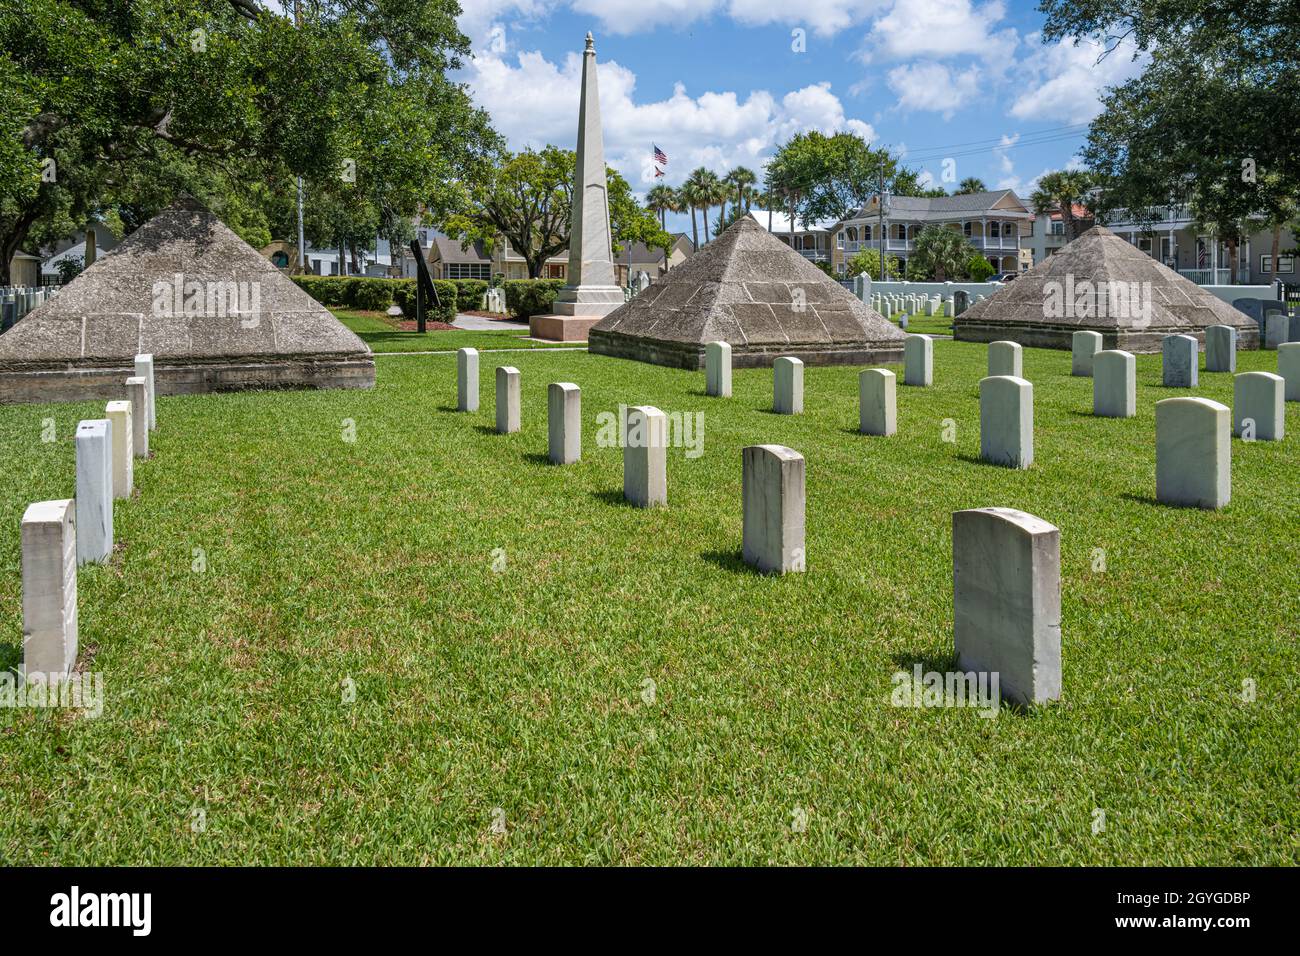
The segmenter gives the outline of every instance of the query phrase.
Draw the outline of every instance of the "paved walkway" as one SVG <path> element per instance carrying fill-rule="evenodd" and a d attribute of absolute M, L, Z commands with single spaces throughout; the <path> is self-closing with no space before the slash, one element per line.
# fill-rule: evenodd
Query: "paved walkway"
<path fill-rule="evenodd" d="M 455 319 L 451 324 L 460 329 L 472 331 L 528 330 L 528 323 L 505 319 L 498 320 L 488 319 L 482 317 L 458 313 Z"/>
<path fill-rule="evenodd" d="M 551 352 L 576 351 L 588 351 L 586 344 L 579 346 L 557 346 L 538 348 L 479 348 L 480 354 L 503 352 L 530 352 L 536 354 Z M 458 350 L 439 350 L 400 351 L 390 352 L 373 352 L 373 356 L 434 355 L 456 355 Z"/>

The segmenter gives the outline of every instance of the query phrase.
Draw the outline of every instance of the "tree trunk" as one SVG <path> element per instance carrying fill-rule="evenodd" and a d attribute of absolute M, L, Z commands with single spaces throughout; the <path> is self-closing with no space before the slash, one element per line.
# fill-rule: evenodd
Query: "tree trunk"
<path fill-rule="evenodd" d="M 710 241 L 710 235 L 708 215 L 709 205 L 704 205 L 701 210 L 706 244 Z"/>
<path fill-rule="evenodd" d="M 771 234 L 773 230 L 773 212 L 771 208 L 772 204 L 769 199 L 768 206 L 769 206 L 768 213 L 768 230 Z"/>
<path fill-rule="evenodd" d="M 721 202 L 720 207 L 720 212 L 718 222 L 719 229 L 722 229 L 726 216 L 726 198 L 724 197 Z"/>
<path fill-rule="evenodd" d="M 1275 223 L 1273 228 L 1271 248 L 1271 264 L 1272 268 L 1271 273 L 1272 280 L 1276 283 L 1281 281 L 1279 269 L 1280 243 L 1281 223 Z"/>
<path fill-rule="evenodd" d="M 1238 253 L 1238 244 L 1236 239 L 1230 237 L 1226 241 L 1228 251 L 1229 273 L 1228 285 L 1232 285 L 1236 284 Z"/>
<path fill-rule="evenodd" d="M 699 246 L 698 239 L 698 232 L 696 214 L 696 208 L 692 203 L 691 207 L 692 231 L 693 242 L 696 250 L 698 251 Z"/>

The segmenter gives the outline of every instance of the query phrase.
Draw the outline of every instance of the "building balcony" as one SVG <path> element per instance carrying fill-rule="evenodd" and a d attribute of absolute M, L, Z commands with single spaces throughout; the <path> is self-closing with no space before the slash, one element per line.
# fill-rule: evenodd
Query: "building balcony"
<path fill-rule="evenodd" d="M 823 249 L 802 249 L 797 250 L 803 257 L 813 261 L 828 261 L 830 257 L 828 251 Z"/>
<path fill-rule="evenodd" d="M 1228 268 L 1219 268 L 1217 269 L 1178 269 L 1179 274 L 1199 285 L 1232 285 L 1232 270 Z M 1244 267 L 1238 267 L 1236 284 L 1248 284 L 1250 280 L 1249 268 Z"/>

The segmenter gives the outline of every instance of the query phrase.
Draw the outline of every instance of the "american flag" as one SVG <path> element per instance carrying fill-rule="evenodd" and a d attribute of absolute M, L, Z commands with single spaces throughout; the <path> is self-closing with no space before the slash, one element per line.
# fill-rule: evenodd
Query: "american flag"
<path fill-rule="evenodd" d="M 655 178 L 661 178 L 666 174 L 656 166 L 655 169 Z"/>
<path fill-rule="evenodd" d="M 653 146 L 654 157 L 655 161 L 660 164 L 667 165 L 669 161 L 667 155 L 656 145 Z"/>

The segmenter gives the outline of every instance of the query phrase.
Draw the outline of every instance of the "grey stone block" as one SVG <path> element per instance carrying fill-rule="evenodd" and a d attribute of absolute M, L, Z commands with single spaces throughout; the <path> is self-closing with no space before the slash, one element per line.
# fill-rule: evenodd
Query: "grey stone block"
<path fill-rule="evenodd" d="M 860 433 L 869 435 L 888 436 L 896 433 L 896 376 L 892 371 L 881 369 L 865 369 L 859 375 Z"/>
<path fill-rule="evenodd" d="M 1093 366 L 1094 390 L 1093 404 L 1095 416 L 1105 417 L 1130 418 L 1136 416 L 1136 367 L 1135 358 L 1131 353 L 1121 350 L 1103 350 L 1095 355 Z"/>
<path fill-rule="evenodd" d="M 1174 334 L 1165 336 L 1162 341 L 1162 384 L 1167 387 L 1193 388 L 1197 386 L 1199 365 L 1197 340 L 1191 335 Z"/>
<path fill-rule="evenodd" d="M 76 508 L 72 499 L 31 503 L 23 515 L 21 529 L 24 675 L 35 680 L 37 675 L 54 675 L 56 680 L 70 672 L 75 663 L 78 647 Z"/>
<path fill-rule="evenodd" d="M 109 559 L 113 547 L 112 460 L 112 422 L 103 419 L 80 421 L 75 437 L 76 532 L 78 563 L 105 562 Z"/>
<path fill-rule="evenodd" d="M 801 414 L 803 410 L 803 362 L 797 358 L 783 356 L 773 360 L 774 394 L 773 409 L 780 414 Z"/>
<path fill-rule="evenodd" d="M 473 348 L 460 348 L 457 354 L 457 410 L 463 412 L 476 412 L 479 406 L 479 352 Z"/>
<path fill-rule="evenodd" d="M 1228 505 L 1231 495 L 1230 409 L 1220 403 L 1201 397 L 1179 397 L 1156 402 L 1156 496 L 1159 501 L 1174 505 L 1217 509 Z"/>
<path fill-rule="evenodd" d="M 806 568 L 805 543 L 805 491 L 806 465 L 803 456 L 788 447 L 777 445 L 756 445 L 743 448 L 743 482 L 742 486 L 743 540 L 742 552 L 745 562 L 765 573 L 803 572 Z"/>
<path fill-rule="evenodd" d="M 1033 385 L 1025 379 L 1012 376 L 991 376 L 980 380 L 980 424 L 981 458 L 989 462 L 1018 469 L 1029 468 L 1033 460 Z"/>
<path fill-rule="evenodd" d="M 715 341 L 707 343 L 705 348 L 706 370 L 706 391 L 708 395 L 716 397 L 732 397 L 732 348 L 727 342 Z"/>
<path fill-rule="evenodd" d="M 1272 312 L 1265 315 L 1264 328 L 1264 334 L 1261 347 L 1270 350 L 1275 350 L 1280 345 L 1287 342 L 1289 337 L 1289 317 L 1283 313 L 1277 312 Z"/>
<path fill-rule="evenodd" d="M 1102 335 L 1096 331 L 1085 330 L 1074 332 L 1072 338 L 1072 363 L 1071 374 L 1075 376 L 1091 376 L 1093 372 L 1093 365 L 1095 354 L 1103 349 Z"/>
<path fill-rule="evenodd" d="M 1239 437 L 1249 437 L 1254 440 L 1279 441 L 1285 437 L 1285 414 L 1284 397 L 1286 382 L 1281 376 L 1269 372 L 1255 371 L 1234 375 L 1233 422 L 1233 433 Z"/>
<path fill-rule="evenodd" d="M 1022 363 L 1023 349 L 1019 343 L 1008 341 L 997 341 L 989 344 L 987 358 L 988 376 L 1004 376 L 1023 377 L 1023 367 Z"/>
<path fill-rule="evenodd" d="M 667 419 L 662 411 L 652 406 L 632 406 L 626 412 L 623 458 L 624 464 L 624 498 L 640 508 L 667 505 L 666 474 Z"/>
<path fill-rule="evenodd" d="M 999 688 L 1004 698 L 1025 705 L 1059 699 L 1061 692 L 1061 610 L 1059 529 L 1041 519 L 1014 509 L 982 508 L 955 512 L 953 520 L 954 640 L 959 670 L 999 675 Z"/>
<path fill-rule="evenodd" d="M 138 414 L 143 416 L 148 406 L 147 381 L 143 378 L 136 375 L 125 380 L 128 398 L 133 410 L 133 416 Z M 149 458 L 149 429 L 143 426 L 143 418 L 141 418 L 142 427 L 132 429 L 133 453 L 135 458 Z"/>
<path fill-rule="evenodd" d="M 562 465 L 573 464 L 581 459 L 581 395 L 579 387 L 572 383 L 551 383 L 548 387 L 548 456 L 552 463 Z"/>
<path fill-rule="evenodd" d="M 495 411 L 497 432 L 503 434 L 519 432 L 521 424 L 521 375 L 518 369 L 510 366 L 498 366 L 495 375 L 496 399 Z"/>
<path fill-rule="evenodd" d="M 930 336 L 921 334 L 909 334 L 904 344 L 904 384 L 909 386 L 928 387 L 933 384 L 933 341 Z"/>
<path fill-rule="evenodd" d="M 1237 332 L 1232 326 L 1216 325 L 1206 329 L 1206 372 L 1236 372 Z"/>
<path fill-rule="evenodd" d="M 1278 373 L 1285 379 L 1285 401 L 1300 401 L 1300 342 L 1293 342 L 1280 345 L 1278 349 Z"/>
<path fill-rule="evenodd" d="M 112 459 L 113 493 L 114 498 L 130 498 L 133 488 L 133 459 L 134 461 L 132 402 L 119 400 L 106 403 L 106 417 L 112 424 Z"/>
<path fill-rule="evenodd" d="M 154 359 L 152 354 L 137 354 L 134 360 L 135 376 L 145 379 L 147 398 L 147 415 L 140 417 L 147 425 L 147 430 L 151 431 L 157 428 L 156 407 L 156 393 L 154 369 Z"/>

